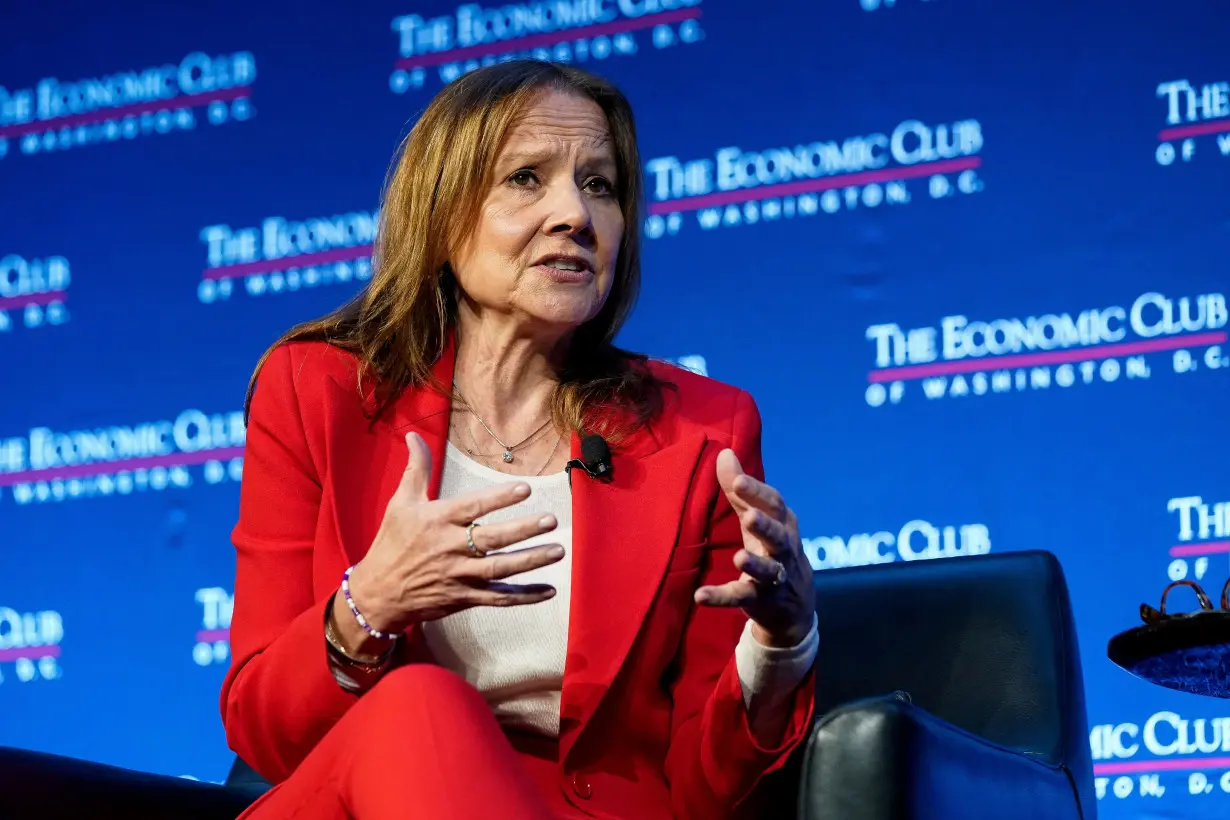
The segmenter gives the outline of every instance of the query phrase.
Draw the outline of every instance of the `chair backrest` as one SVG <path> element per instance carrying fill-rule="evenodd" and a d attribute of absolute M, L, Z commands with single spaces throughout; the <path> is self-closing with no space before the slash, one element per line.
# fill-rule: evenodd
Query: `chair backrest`
<path fill-rule="evenodd" d="M 224 784 L 229 788 L 241 790 L 250 793 L 254 799 L 272 787 L 270 783 L 263 778 L 248 764 L 236 755 Z"/>
<path fill-rule="evenodd" d="M 941 719 L 995 743 L 1067 769 L 1073 778 L 1086 816 L 1096 816 L 1083 678 L 1067 586 L 1057 559 L 1046 551 L 1026 551 L 816 572 L 815 584 L 821 646 L 816 675 L 818 716 L 846 702 L 905 690 L 915 704 Z"/>

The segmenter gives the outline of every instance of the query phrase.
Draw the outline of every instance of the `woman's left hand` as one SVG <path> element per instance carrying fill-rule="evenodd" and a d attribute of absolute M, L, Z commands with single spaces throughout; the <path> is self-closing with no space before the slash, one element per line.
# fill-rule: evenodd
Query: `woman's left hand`
<path fill-rule="evenodd" d="M 739 517 L 744 547 L 734 555 L 734 564 L 742 573 L 739 579 L 719 586 L 704 586 L 696 590 L 694 598 L 698 605 L 740 607 L 753 622 L 753 636 L 762 644 L 775 647 L 792 647 L 803 641 L 811 630 L 815 609 L 812 568 L 803 551 L 796 517 L 777 490 L 743 472 L 740 462 L 732 450 L 727 449 L 719 454 L 716 467 L 719 484 Z"/>

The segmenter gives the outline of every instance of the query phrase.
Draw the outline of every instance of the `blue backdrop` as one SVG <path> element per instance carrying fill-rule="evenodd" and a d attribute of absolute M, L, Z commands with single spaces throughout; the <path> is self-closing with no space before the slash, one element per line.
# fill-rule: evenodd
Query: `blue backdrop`
<path fill-rule="evenodd" d="M 644 296 L 622 342 L 751 390 L 763 409 L 768 475 L 797 509 L 818 568 L 1043 547 L 1060 555 L 1076 600 L 1103 817 L 1206 818 L 1230 811 L 1230 704 L 1150 688 L 1107 662 L 1104 644 L 1173 578 L 1198 578 L 1215 594 L 1230 573 L 1228 254 L 1230 247 L 1230 10 L 1219 0 L 1003 0 L 574 0 L 494 6 L 435 0 L 370 0 L 359 10 L 324 1 L 151 3 L 5 4 L 0 16 L 0 742 L 216 781 L 229 765 L 216 699 L 226 665 L 245 384 L 257 356 L 289 324 L 328 311 L 362 286 L 380 182 L 399 139 L 444 80 L 500 54 L 528 54 L 578 62 L 620 83 L 638 111 L 648 193 Z"/>

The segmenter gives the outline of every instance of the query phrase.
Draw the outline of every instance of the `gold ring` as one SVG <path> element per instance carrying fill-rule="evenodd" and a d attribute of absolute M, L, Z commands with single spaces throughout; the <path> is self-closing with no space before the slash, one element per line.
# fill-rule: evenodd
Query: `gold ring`
<path fill-rule="evenodd" d="M 475 527 L 480 526 L 477 522 L 472 522 L 466 526 L 466 540 L 467 546 L 471 553 L 476 557 L 485 557 L 485 553 L 478 549 L 473 538 L 473 531 Z"/>

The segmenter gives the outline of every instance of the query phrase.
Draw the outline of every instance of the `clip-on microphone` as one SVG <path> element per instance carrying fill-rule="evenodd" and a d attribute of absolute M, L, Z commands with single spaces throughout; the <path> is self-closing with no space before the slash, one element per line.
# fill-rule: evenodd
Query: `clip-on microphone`
<path fill-rule="evenodd" d="M 606 482 L 611 480 L 613 471 L 610 448 L 602 435 L 592 434 L 583 437 L 580 443 L 581 458 L 570 460 L 565 466 L 571 486 L 571 470 L 580 469 L 593 478 Z"/>

